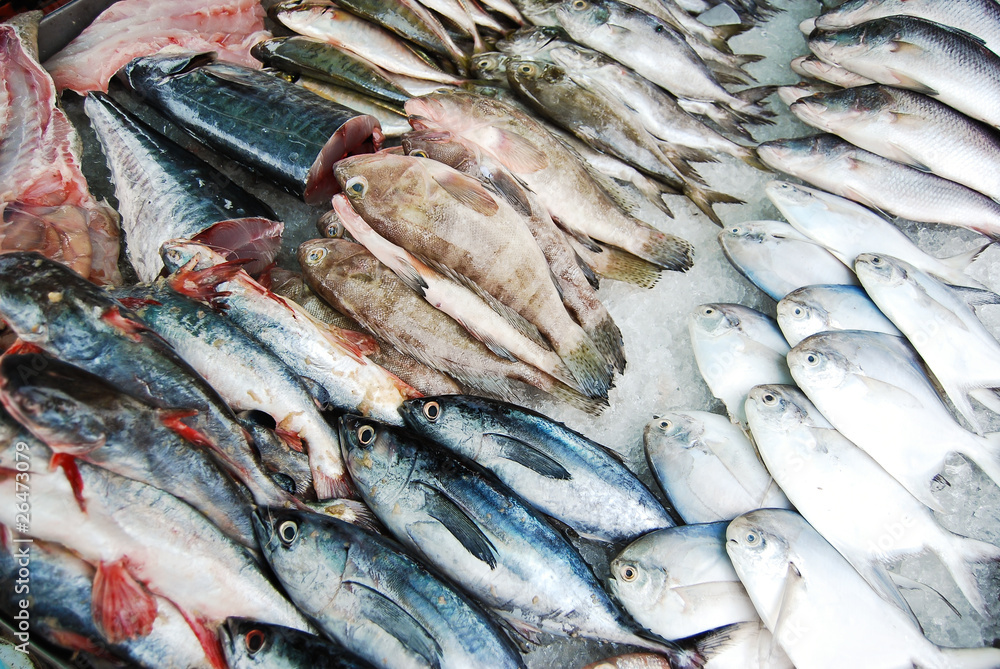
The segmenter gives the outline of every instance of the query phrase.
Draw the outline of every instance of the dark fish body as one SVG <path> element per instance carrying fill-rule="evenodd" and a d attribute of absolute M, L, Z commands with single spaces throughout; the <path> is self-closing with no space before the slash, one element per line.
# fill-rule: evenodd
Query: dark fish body
<path fill-rule="evenodd" d="M 333 163 L 348 155 L 379 150 L 383 137 L 377 120 L 332 103 L 295 85 L 264 73 L 235 65 L 216 61 L 211 54 L 175 53 L 150 56 L 132 61 L 124 70 L 129 85 L 157 109 L 213 148 L 257 171 L 311 204 L 327 201 L 338 189 L 330 169 Z"/>
<path fill-rule="evenodd" d="M 407 554 L 395 542 L 344 521 L 311 512 L 270 509 L 256 512 L 255 526 L 265 554 L 277 576 L 298 606 L 319 624 L 325 634 L 378 667 L 433 667 L 443 669 L 482 667 L 518 669 L 524 668 L 514 647 L 481 608 Z"/>
<path fill-rule="evenodd" d="M 653 495 L 624 465 L 601 446 L 582 435 L 538 413 L 514 405 L 465 395 L 422 398 L 405 402 L 400 410 L 408 426 L 418 434 L 489 469 L 515 492 L 544 513 L 566 524 L 585 537 L 611 542 L 633 538 L 650 531 L 675 525 L 669 515 Z"/>
<path fill-rule="evenodd" d="M 275 432 L 276 424 L 272 416 L 260 411 L 245 411 L 238 415 L 239 422 L 249 434 L 251 442 L 259 454 L 262 467 L 279 487 L 302 501 L 309 502 L 317 500 L 312 483 L 312 474 L 306 454 L 295 450 Z"/>
<path fill-rule="evenodd" d="M 85 108 L 100 141 L 114 181 L 124 230 L 128 238 L 128 258 L 143 282 L 152 282 L 163 268 L 158 246 L 164 241 L 176 238 L 195 238 L 231 251 L 229 258 L 253 258 L 256 265 L 251 271 L 260 271 L 277 256 L 283 227 L 270 207 L 242 189 L 227 177 L 144 124 L 126 111 L 106 95 L 95 93 L 87 97 Z"/>
<path fill-rule="evenodd" d="M 344 647 L 313 634 L 292 628 L 261 622 L 246 618 L 233 617 L 226 620 L 219 630 L 222 648 L 231 669 L 375 669 L 373 665 L 348 651 Z"/>

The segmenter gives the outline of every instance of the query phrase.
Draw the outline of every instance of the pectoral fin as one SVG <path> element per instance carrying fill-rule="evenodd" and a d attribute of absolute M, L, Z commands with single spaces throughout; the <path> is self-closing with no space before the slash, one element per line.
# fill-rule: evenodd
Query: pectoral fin
<path fill-rule="evenodd" d="M 424 658 L 430 667 L 439 668 L 442 656 L 441 648 L 430 633 L 415 619 L 395 602 L 379 592 L 363 584 L 353 581 L 345 581 L 345 585 L 349 585 L 353 594 L 359 602 L 361 614 L 375 624 L 400 641 L 404 647 Z"/>
<path fill-rule="evenodd" d="M 425 494 L 425 503 L 428 514 L 440 522 L 465 548 L 468 552 L 495 570 L 497 563 L 497 554 L 496 549 L 490 540 L 482 531 L 473 519 L 451 499 L 443 492 L 429 485 L 422 484 Z"/>
<path fill-rule="evenodd" d="M 544 477 L 553 479 L 568 480 L 572 478 L 571 474 L 560 464 L 551 457 L 525 442 L 510 436 L 494 433 L 486 433 L 483 437 L 495 443 L 499 447 L 501 457 L 521 465 Z"/>

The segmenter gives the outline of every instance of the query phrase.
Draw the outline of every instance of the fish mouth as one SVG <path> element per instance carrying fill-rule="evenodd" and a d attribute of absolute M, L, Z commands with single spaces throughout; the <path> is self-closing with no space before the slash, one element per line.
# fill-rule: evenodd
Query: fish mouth
<path fill-rule="evenodd" d="M 277 538 L 269 521 L 271 515 L 269 507 L 256 507 L 251 515 L 252 522 L 255 534 L 262 550 L 266 556 L 277 548 Z M 267 513 L 267 518 L 262 514 Z"/>
<path fill-rule="evenodd" d="M 790 111 L 798 117 L 799 119 L 808 124 L 823 130 L 830 131 L 830 127 L 827 121 L 828 117 L 828 108 L 824 105 L 818 102 L 810 101 L 809 98 L 803 98 L 790 105 Z"/>

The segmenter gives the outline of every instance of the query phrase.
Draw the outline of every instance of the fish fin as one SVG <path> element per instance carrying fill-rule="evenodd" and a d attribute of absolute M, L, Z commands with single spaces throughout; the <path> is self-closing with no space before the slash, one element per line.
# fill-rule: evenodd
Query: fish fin
<path fill-rule="evenodd" d="M 432 635 L 407 611 L 391 598 L 368 585 L 349 580 L 344 583 L 351 588 L 352 594 L 356 597 L 363 616 L 400 641 L 406 648 L 422 656 L 430 667 L 440 667 L 442 660 L 442 649 Z"/>
<path fill-rule="evenodd" d="M 84 483 L 75 457 L 69 454 L 63 453 L 53 453 L 49 466 L 51 471 L 58 467 L 62 469 L 70 485 L 77 503 L 81 511 L 86 513 L 86 500 L 84 494 Z"/>
<path fill-rule="evenodd" d="M 500 448 L 500 457 L 521 465 L 546 478 L 564 480 L 572 480 L 572 475 L 559 463 L 550 456 L 540 451 L 532 445 L 514 437 L 496 433 L 484 433 L 484 437 L 494 442 Z"/>
<path fill-rule="evenodd" d="M 314 400 L 320 408 L 328 406 L 331 402 L 329 393 L 324 386 L 317 381 L 309 377 L 299 376 L 299 380 L 306 389 L 308 393 Z"/>
<path fill-rule="evenodd" d="M 905 156 L 903 163 L 909 166 L 926 173 L 930 173 L 933 171 L 928 166 L 912 157 L 904 148 L 893 142 L 887 144 L 897 151 L 900 156 Z M 900 125 L 921 123 L 922 120 L 914 116 L 903 113 L 895 112 L 891 112 L 892 122 Z"/>
<path fill-rule="evenodd" d="M 782 587 L 782 592 L 772 628 L 772 637 L 764 666 L 770 666 L 775 649 L 780 645 L 778 641 L 783 625 L 789 618 L 788 613 L 791 605 L 795 600 L 804 584 L 801 573 L 793 561 L 789 561 Z"/>
<path fill-rule="evenodd" d="M 722 84 L 729 84 L 738 86 L 747 84 L 756 81 L 753 77 L 746 73 L 738 73 L 733 71 L 728 67 L 722 64 L 712 63 L 706 63 L 717 81 Z"/>
<path fill-rule="evenodd" d="M 132 577 L 127 568 L 127 557 L 111 563 L 101 562 L 97 566 L 92 587 L 92 608 L 94 621 L 106 639 L 113 644 L 148 635 L 151 631 L 157 615 L 157 603 L 154 597 L 137 581 Z"/>
<path fill-rule="evenodd" d="M 274 428 L 274 433 L 286 444 L 293 450 L 299 453 L 305 453 L 302 440 L 299 434 L 283 428 L 279 427 Z"/>
<path fill-rule="evenodd" d="M 486 564 L 492 569 L 496 569 L 497 563 L 497 553 L 496 549 L 490 540 L 482 531 L 473 519 L 445 493 L 434 487 L 426 484 L 422 484 L 425 493 L 426 503 L 429 515 L 437 520 L 462 544 L 469 553 Z"/>
<path fill-rule="evenodd" d="M 613 384 L 613 373 L 611 365 L 582 328 L 568 334 L 567 338 L 555 344 L 557 353 L 576 381 L 573 385 L 589 397 L 607 399 L 609 390 Z"/>
<path fill-rule="evenodd" d="M 554 397 L 582 411 L 598 417 L 610 404 L 606 398 L 590 397 L 568 384 L 558 379 L 544 390 Z M 568 376 L 568 370 L 561 370 Z"/>
<path fill-rule="evenodd" d="M 316 328 L 329 343 L 359 362 L 364 357 L 378 352 L 379 348 L 375 338 L 367 334 L 342 328 L 329 324 L 324 323 L 313 317 L 308 318 L 314 324 Z"/>
<path fill-rule="evenodd" d="M 358 494 L 348 476 L 339 452 L 325 452 L 324 449 L 310 448 L 308 452 L 310 468 L 313 481 L 313 487 L 319 501 L 335 498 L 357 498 Z"/>
<path fill-rule="evenodd" d="M 898 573 L 889 572 L 889 576 L 897 587 L 902 589 L 921 590 L 929 592 L 935 595 L 951 610 L 953 614 L 959 618 L 963 617 L 961 613 L 941 592 L 926 584 Z M 922 626 L 918 624 L 918 628 L 923 632 Z"/>
<path fill-rule="evenodd" d="M 896 84 L 900 87 L 929 96 L 935 97 L 940 94 L 937 90 L 926 85 L 920 82 L 908 75 L 893 69 L 889 68 L 890 75 L 896 80 Z"/>
<path fill-rule="evenodd" d="M 704 213 L 715 223 L 721 227 L 722 223 L 719 217 L 712 208 L 714 204 L 724 203 L 733 204 L 743 204 L 744 201 L 736 197 L 702 188 L 696 185 L 686 184 L 684 191 L 688 198 L 692 200 L 697 207 Z M 690 268 L 689 263 L 683 271 Z M 668 269 L 674 269 L 669 266 Z"/>
<path fill-rule="evenodd" d="M 969 398 L 969 393 L 968 388 L 962 386 L 951 382 L 943 381 L 940 375 L 937 378 L 939 384 L 953 404 L 958 413 L 967 421 L 973 432 L 981 436 L 983 435 L 983 429 L 978 419 L 975 415 L 975 411 Z"/>
<path fill-rule="evenodd" d="M 970 563 L 994 562 L 1000 559 L 1000 547 L 981 541 L 952 534 L 951 541 L 945 546 L 939 546 L 932 549 L 947 569 L 963 594 L 976 611 L 987 617 L 985 601 L 982 595 L 974 571 L 970 568 Z"/>
<path fill-rule="evenodd" d="M 574 250 L 572 250 L 575 263 L 580 269 L 587 282 L 594 290 L 598 290 L 600 286 L 600 281 L 598 276 L 591 266 Z"/>
<path fill-rule="evenodd" d="M 624 26 L 608 22 L 604 24 L 612 36 L 625 36 L 631 34 L 632 30 Z"/>
<path fill-rule="evenodd" d="M 625 355 L 623 337 L 620 329 L 609 314 L 605 313 L 604 317 L 597 323 L 584 329 L 598 349 L 619 373 L 623 373 L 627 363 Z"/>
<path fill-rule="evenodd" d="M 1000 304 L 1000 295 L 987 289 L 975 288 L 950 284 L 946 284 L 950 290 L 954 292 L 974 310 L 977 306 Z"/>
<path fill-rule="evenodd" d="M 217 307 L 220 299 L 228 296 L 229 292 L 217 290 L 218 285 L 230 281 L 243 271 L 242 266 L 246 262 L 238 260 L 228 262 L 198 270 L 181 268 L 168 278 L 168 285 L 176 292 L 187 297 L 208 302 Z"/>
<path fill-rule="evenodd" d="M 975 399 L 992 412 L 996 413 L 1000 413 L 1000 396 L 999 398 L 992 388 L 975 388 L 968 391 L 969 396 Z"/>
<path fill-rule="evenodd" d="M 501 625 L 513 642 L 525 653 L 530 652 L 530 646 L 536 646 L 541 644 L 541 629 L 522 620 L 507 615 L 502 611 L 498 610 L 494 612 L 499 616 L 499 621 Z"/>
<path fill-rule="evenodd" d="M 522 136 L 514 132 L 493 128 L 492 131 L 495 136 L 495 140 L 491 145 L 492 151 L 498 160 L 510 171 L 517 174 L 532 173 L 542 170 L 549 166 L 548 156 Z"/>
<path fill-rule="evenodd" d="M 657 265 L 618 248 L 606 245 L 599 246 L 601 253 L 608 254 L 600 271 L 600 275 L 605 278 L 625 282 L 645 288 L 653 288 L 659 280 L 661 269 Z"/>
<path fill-rule="evenodd" d="M 497 193 L 520 214 L 529 218 L 532 214 L 531 204 L 525 191 L 526 187 L 515 177 L 506 171 L 494 170 L 486 177 Z"/>
<path fill-rule="evenodd" d="M 906 600 L 902 596 L 892 579 L 890 574 L 881 562 L 872 560 L 866 556 L 855 560 L 853 555 L 848 559 L 863 578 L 881 598 L 897 607 L 908 616 L 913 624 L 919 628 L 920 624 Z"/>
<path fill-rule="evenodd" d="M 988 248 L 994 243 L 992 239 L 978 247 L 951 257 L 940 259 L 941 262 L 959 271 L 964 271 Z"/>
<path fill-rule="evenodd" d="M 18 337 L 4 352 L 5 355 L 27 355 L 36 354 L 43 355 L 47 353 L 39 346 L 35 344 L 26 342 Z"/>
<path fill-rule="evenodd" d="M 180 410 L 161 410 L 159 413 L 160 420 L 163 425 L 191 444 L 196 446 L 214 449 L 216 446 L 212 439 L 200 431 L 184 423 L 182 419 L 196 416 L 199 412 L 195 410 L 182 409 Z"/>
<path fill-rule="evenodd" d="M 712 32 L 714 36 L 710 44 L 723 53 L 732 52 L 727 43 L 729 39 L 750 30 L 753 26 L 752 24 L 735 23 L 733 24 L 726 24 L 712 27 Z M 721 45 L 726 45 L 724 49 Z"/>
<path fill-rule="evenodd" d="M 100 318 L 103 321 L 118 330 L 119 332 L 133 341 L 137 342 L 141 341 L 141 333 L 152 331 L 146 324 L 123 315 L 121 313 L 119 306 L 113 306 L 105 311 Z"/>
<path fill-rule="evenodd" d="M 476 179 L 456 171 L 439 163 L 440 167 L 428 168 L 434 181 L 454 198 L 467 207 L 485 216 L 492 216 L 499 210 L 499 206 L 487 189 Z M 424 161 L 429 164 L 434 161 Z"/>
<path fill-rule="evenodd" d="M 384 534 L 385 530 L 369 507 L 360 501 L 348 499 L 332 499 L 327 501 L 306 504 L 310 509 L 318 513 L 331 516 L 378 534 Z"/>
<path fill-rule="evenodd" d="M 161 303 L 152 298 L 130 297 L 121 297 L 115 299 L 127 309 L 131 311 L 136 311 L 146 306 L 161 306 Z"/>
<path fill-rule="evenodd" d="M 994 432 L 983 435 L 975 445 L 970 444 L 959 451 L 974 461 L 977 466 L 998 485 L 1000 485 L 1000 432 Z"/>
<path fill-rule="evenodd" d="M 219 636 L 203 621 L 193 616 L 180 607 L 177 607 L 188 626 L 198 641 L 211 665 L 212 669 L 227 669 L 228 665 L 226 661 Z"/>

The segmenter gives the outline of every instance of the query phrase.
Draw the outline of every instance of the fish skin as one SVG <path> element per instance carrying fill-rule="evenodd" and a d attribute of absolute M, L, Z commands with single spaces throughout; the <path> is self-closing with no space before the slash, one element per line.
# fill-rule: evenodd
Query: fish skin
<path fill-rule="evenodd" d="M 1000 651 L 992 648 L 966 649 L 943 649 L 932 645 L 902 611 L 881 599 L 839 553 L 799 515 L 791 511 L 767 509 L 751 512 L 734 520 L 727 530 L 727 550 L 760 615 L 792 662 L 800 669 L 830 666 L 829 662 L 848 663 L 863 657 L 868 667 L 913 666 L 941 669 L 948 667 L 990 667 L 1000 661 Z"/>
<path fill-rule="evenodd" d="M 818 30 L 809 37 L 809 48 L 821 59 L 841 66 L 879 83 L 924 93 L 973 118 L 993 126 L 1000 124 L 1000 115 L 996 110 L 1000 95 L 1000 58 L 974 38 L 925 20 L 911 17 L 890 17 L 866 22 L 862 25 L 833 32 Z"/>
<path fill-rule="evenodd" d="M 709 524 L 683 526 L 651 532 L 631 543 L 610 562 L 610 590 L 635 620 L 654 633 L 664 638 L 684 638 L 731 624 L 756 621 L 758 617 L 725 552 L 725 534 L 728 520 Z"/>
<path fill-rule="evenodd" d="M 471 595 L 517 625 L 563 636 L 580 636 L 624 643 L 664 652 L 680 666 L 696 666 L 696 655 L 637 636 L 623 624 L 621 615 L 575 550 L 538 515 L 505 487 L 457 457 L 427 443 L 421 443 L 399 429 L 351 416 L 341 417 L 341 437 L 347 463 L 364 500 L 395 537 L 429 563 L 440 568 Z M 370 436 L 366 443 L 360 442 L 362 433 Z"/>
<path fill-rule="evenodd" d="M 902 332 L 878 309 L 862 288 L 855 286 L 814 284 L 792 291 L 777 304 L 777 321 L 790 346 L 794 346 L 807 337 L 820 332 L 835 330 L 868 330 L 902 337 Z"/>
<path fill-rule="evenodd" d="M 675 525 L 669 513 L 638 478 L 603 447 L 580 434 L 536 412 L 518 406 L 467 395 L 419 398 L 405 402 L 400 410 L 406 424 L 413 432 L 490 470 L 512 490 L 537 509 L 572 528 L 582 537 L 607 542 L 629 540 L 652 530 Z M 599 506 L 602 513 L 592 513 Z"/>
<path fill-rule="evenodd" d="M 852 270 L 832 254 L 787 223 L 779 221 L 747 221 L 727 226 L 718 234 L 718 241 L 726 258 L 743 276 L 773 299 L 779 300 L 800 287 L 821 283 L 857 285 L 857 279 Z"/>
<path fill-rule="evenodd" d="M 515 648 L 481 607 L 409 555 L 395 541 L 343 521 L 310 512 L 264 509 L 254 513 L 255 527 L 267 559 L 291 598 L 320 626 L 325 634 L 377 667 L 439 667 L 443 669 L 463 669 L 477 666 L 516 669 L 524 667 Z"/>
<path fill-rule="evenodd" d="M 295 82 L 306 89 L 324 98 L 336 103 L 374 117 L 378 119 L 383 135 L 387 138 L 399 137 L 411 130 L 404 112 L 400 108 L 395 108 L 390 105 L 374 99 L 350 89 L 341 87 L 308 77 L 299 77 Z"/>
<path fill-rule="evenodd" d="M 213 226 L 248 228 L 249 243 L 262 236 L 268 242 L 262 247 L 252 243 L 249 248 L 229 248 L 228 259 L 253 257 L 257 273 L 273 261 L 277 254 L 284 225 L 270 207 L 245 191 L 220 172 L 147 126 L 107 96 L 98 93 L 87 96 L 85 109 L 101 143 L 115 186 L 123 228 L 129 240 L 127 249 L 129 260 L 142 282 L 153 282 L 163 268 L 159 255 L 159 244 L 173 238 L 212 238 Z M 251 237 L 250 230 L 258 232 Z"/>
<path fill-rule="evenodd" d="M 186 502 L 202 513 L 230 538 L 253 551 L 257 550 L 249 514 L 250 500 L 204 451 L 193 446 L 167 426 L 169 412 L 153 409 L 118 391 L 94 375 L 42 354 L 8 354 L 0 358 L 0 400 L 11 414 L 56 453 L 63 453 L 120 475 L 154 486 Z"/>
<path fill-rule="evenodd" d="M 300 256 L 305 278 L 310 287 L 339 310 L 346 313 L 398 349 L 422 363 L 451 377 L 462 386 L 517 402 L 518 388 L 510 382 L 516 380 L 535 386 L 588 411 L 599 412 L 603 405 L 583 397 L 576 391 L 529 365 L 500 358 L 448 316 L 435 309 L 401 281 L 391 270 L 380 263 L 362 246 L 345 239 L 311 240 L 300 246 Z"/>
<path fill-rule="evenodd" d="M 822 61 L 813 56 L 804 56 L 793 59 L 790 64 L 792 71 L 801 76 L 812 78 L 841 87 L 852 87 L 871 84 L 876 82 L 837 65 Z"/>
<path fill-rule="evenodd" d="M 686 241 L 658 230 L 646 223 L 625 214 L 605 195 L 577 159 L 543 127 L 527 115 L 498 100 L 463 92 L 453 92 L 445 94 L 438 93 L 409 100 L 405 106 L 411 123 L 415 130 L 447 130 L 464 142 L 477 145 L 506 167 L 538 195 L 552 217 L 570 231 L 617 247 L 663 268 L 685 271 L 693 264 L 693 247 Z M 525 144 L 532 146 L 532 151 L 524 151 Z"/>
<path fill-rule="evenodd" d="M 341 646 L 321 637 L 292 628 L 264 623 L 247 618 L 229 617 L 219 628 L 219 634 L 226 660 L 231 669 L 375 669 L 373 665 L 349 652 Z"/>
<path fill-rule="evenodd" d="M 767 165 L 803 180 L 814 186 L 882 212 L 910 220 L 963 227 L 996 239 L 1000 238 L 1000 204 L 977 191 L 957 183 L 896 162 L 856 147 L 833 135 L 823 134 L 799 139 L 775 140 L 761 144 L 757 149 L 758 154 Z"/>
<path fill-rule="evenodd" d="M 993 198 L 1000 197 L 1000 170 L 993 158 L 1000 149 L 1000 136 L 997 131 L 969 118 L 933 99 L 915 92 L 878 85 L 871 85 L 805 97 L 791 105 L 790 110 L 802 121 L 823 131 L 835 134 L 855 145 L 884 157 L 962 184 Z"/>
<path fill-rule="evenodd" d="M 0 255 L 0 315 L 22 340 L 40 347 L 47 353 L 95 374 L 141 401 L 160 409 L 195 409 L 199 414 L 183 420 L 186 424 L 206 435 L 212 441 L 211 452 L 237 480 L 246 485 L 257 502 L 278 505 L 289 502 L 288 496 L 276 488 L 260 467 L 231 411 L 214 389 L 199 375 L 160 337 L 149 330 L 135 314 L 95 286 L 62 266 L 35 253 Z"/>
<path fill-rule="evenodd" d="M 687 524 L 695 524 L 728 521 L 740 514 L 758 508 L 792 508 L 790 503 L 760 461 L 744 431 L 724 417 L 710 412 L 688 410 L 667 412 L 647 423 L 643 432 L 644 449 L 650 469 L 664 493 Z"/>

